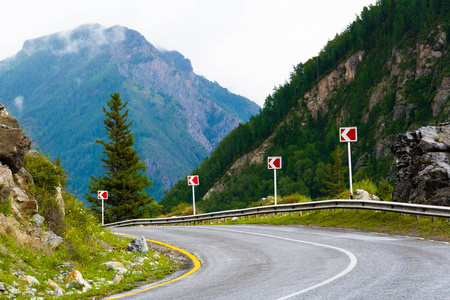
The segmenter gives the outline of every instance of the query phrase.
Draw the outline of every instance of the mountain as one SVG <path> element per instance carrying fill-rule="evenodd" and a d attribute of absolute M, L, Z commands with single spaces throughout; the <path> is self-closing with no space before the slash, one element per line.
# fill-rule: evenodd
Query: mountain
<path fill-rule="evenodd" d="M 16 55 L 0 62 L 0 100 L 19 121 L 29 136 L 37 142 L 36 146 L 56 159 L 60 157 L 62 166 L 67 170 L 70 179 L 68 187 L 79 195 L 84 195 L 90 175 L 97 175 L 102 173 L 98 158 L 102 157 L 102 147 L 95 143 L 95 139 L 105 139 L 106 135 L 103 123 L 104 115 L 102 108 L 112 93 L 119 92 L 123 100 L 128 102 L 129 120 L 133 120 L 132 130 L 135 136 L 135 144 L 140 157 L 146 162 L 150 180 L 154 181 L 152 195 L 158 199 L 177 181 L 185 176 L 200 163 L 233 128 L 246 121 L 260 109 L 256 104 L 245 98 L 231 93 L 217 84 L 195 74 L 190 61 L 177 51 L 159 51 L 136 31 L 120 26 L 105 28 L 97 24 L 82 25 L 72 31 L 62 32 L 27 41 Z"/>
<path fill-rule="evenodd" d="M 393 183 L 396 177 L 396 164 L 390 146 L 396 135 L 419 127 L 449 121 L 450 101 L 450 64 L 448 39 L 450 32 L 449 2 L 442 0 L 425 1 L 421 0 L 381 0 L 375 5 L 364 8 L 360 15 L 341 33 L 327 43 L 317 56 L 295 66 L 289 81 L 279 87 L 266 100 L 262 111 L 245 124 L 241 124 L 228 135 L 194 173 L 200 176 L 201 185 L 196 188 L 197 205 L 199 209 L 206 212 L 251 206 L 262 198 L 273 194 L 273 172 L 267 171 L 267 156 L 283 156 L 282 169 L 277 172 L 278 195 L 285 196 L 295 193 L 306 195 L 314 199 L 334 197 L 339 194 L 327 192 L 325 182 L 329 181 L 333 160 L 331 154 L 344 150 L 342 157 L 344 167 L 348 165 L 346 144 L 339 144 L 339 127 L 358 127 L 358 141 L 351 146 L 352 156 L 353 180 L 361 182 L 367 180 L 386 187 Z M 182 202 L 190 203 L 192 199 L 184 179 L 178 183 L 166 194 L 161 203 L 169 210 Z"/>

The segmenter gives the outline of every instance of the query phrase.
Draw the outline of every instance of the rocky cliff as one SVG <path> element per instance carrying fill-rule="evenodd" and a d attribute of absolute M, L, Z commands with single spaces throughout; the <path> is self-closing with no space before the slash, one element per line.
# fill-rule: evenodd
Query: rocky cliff
<path fill-rule="evenodd" d="M 0 103 L 0 203 L 7 201 L 11 201 L 11 207 L 15 214 L 21 218 L 24 216 L 29 216 L 38 212 L 38 206 L 35 196 L 30 196 L 27 192 L 29 188 L 33 186 L 33 179 L 29 173 L 23 168 L 25 155 L 30 151 L 31 140 L 25 136 L 24 132 L 20 128 L 16 119 L 12 118 L 6 110 L 4 106 Z"/>
<path fill-rule="evenodd" d="M 406 202 L 424 204 L 450 206 L 450 123 L 445 123 L 438 126 L 433 126 L 421 127 L 417 130 L 398 135 L 391 145 L 391 151 L 395 156 L 395 160 L 398 172 L 393 194 L 393 201 Z"/>
<path fill-rule="evenodd" d="M 297 102 L 268 138 L 253 150 L 234 161 L 229 170 L 214 183 L 205 194 L 203 200 L 210 199 L 214 193 L 223 193 L 235 182 L 240 182 L 236 178 L 246 166 L 265 163 L 267 156 L 277 153 L 288 152 L 290 156 L 286 162 L 286 167 L 289 172 L 294 173 L 297 178 L 284 181 L 293 185 L 300 181 L 304 181 L 306 186 L 298 185 L 305 192 L 311 192 L 308 185 L 315 181 L 320 183 L 320 168 L 313 168 L 305 174 L 304 170 L 311 168 L 313 157 L 295 158 L 305 150 L 305 141 L 301 144 L 296 144 L 307 127 L 314 127 L 318 129 L 314 136 L 309 136 L 307 143 L 317 141 L 325 148 L 336 141 L 338 134 L 330 132 L 340 126 L 358 126 L 358 142 L 353 149 L 354 174 L 367 177 L 372 171 L 378 178 L 376 180 L 395 180 L 396 173 L 393 156 L 390 150 L 390 145 L 397 133 L 401 132 L 417 123 L 430 125 L 446 118 L 450 109 L 450 75 L 445 69 L 448 53 L 447 34 L 441 25 L 437 25 L 427 34 L 425 39 L 418 39 L 409 47 L 394 46 L 386 53 L 386 59 L 379 65 L 375 64 L 377 53 L 360 50 L 340 60 L 332 70 L 318 79 L 313 86 L 298 98 Z M 374 82 L 366 81 L 370 74 L 376 72 L 382 75 Z M 288 146 L 299 150 L 294 153 L 287 151 Z M 352 94 L 358 94 L 358 98 L 351 102 Z M 403 197 L 397 197 L 398 201 L 410 201 Z M 382 169 L 383 175 L 374 168 Z M 311 150 L 316 146 L 309 145 Z"/>

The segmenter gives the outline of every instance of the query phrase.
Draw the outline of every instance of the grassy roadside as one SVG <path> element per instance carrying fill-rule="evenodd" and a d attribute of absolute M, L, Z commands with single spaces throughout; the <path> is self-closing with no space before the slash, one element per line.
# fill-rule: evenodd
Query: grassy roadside
<path fill-rule="evenodd" d="M 245 217 L 241 220 L 233 221 L 227 220 L 227 224 L 260 224 L 283 225 L 314 225 L 318 226 L 344 228 L 383 233 L 419 237 L 450 242 L 450 221 L 446 218 L 435 218 L 434 223 L 432 217 L 422 216 L 417 220 L 415 215 L 403 214 L 387 212 L 364 210 L 348 210 L 337 209 L 333 210 L 329 210 L 305 212 L 301 215 L 297 212 L 292 214 L 284 213 L 284 216 L 278 214 L 273 217 L 268 215 L 265 219 L 261 214 L 255 220 L 255 216 Z"/>

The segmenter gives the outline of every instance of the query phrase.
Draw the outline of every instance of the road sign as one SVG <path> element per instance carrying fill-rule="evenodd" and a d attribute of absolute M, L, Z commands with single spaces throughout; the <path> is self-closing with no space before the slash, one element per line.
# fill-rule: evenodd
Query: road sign
<path fill-rule="evenodd" d="M 108 191 L 98 191 L 98 199 L 101 200 L 107 200 L 108 198 Z"/>
<path fill-rule="evenodd" d="M 192 186 L 193 205 L 193 215 L 196 215 L 195 200 L 195 186 L 199 185 L 199 176 L 197 175 L 191 175 L 193 176 L 188 176 L 188 186 Z"/>
<path fill-rule="evenodd" d="M 280 157 L 268 157 L 268 169 L 281 169 L 282 167 L 282 158 Z"/>
<path fill-rule="evenodd" d="M 104 200 L 107 200 L 108 198 L 108 191 L 98 191 L 98 199 L 101 200 L 102 200 L 102 227 L 104 224 Z"/>
<path fill-rule="evenodd" d="M 350 194 L 350 198 L 353 199 L 352 175 L 351 154 L 351 149 L 350 142 L 356 142 L 357 140 L 357 127 L 340 127 L 340 142 L 348 142 L 348 151 L 349 171 L 349 178 Z"/>
<path fill-rule="evenodd" d="M 357 140 L 357 127 L 340 127 L 340 142 L 356 142 Z"/>
<path fill-rule="evenodd" d="M 188 186 L 195 186 L 199 185 L 199 177 L 198 175 L 194 175 L 192 176 L 188 176 Z"/>

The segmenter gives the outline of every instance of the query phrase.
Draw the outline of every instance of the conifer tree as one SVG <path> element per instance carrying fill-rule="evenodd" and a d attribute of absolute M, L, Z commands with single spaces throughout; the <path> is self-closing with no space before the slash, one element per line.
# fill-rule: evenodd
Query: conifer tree
<path fill-rule="evenodd" d="M 146 169 L 145 164 L 137 155 L 137 151 L 133 149 L 134 143 L 134 136 L 130 129 L 133 121 L 127 123 L 127 118 L 129 110 L 125 110 L 126 106 L 128 102 L 123 103 L 118 92 L 111 95 L 111 99 L 107 102 L 108 110 L 103 106 L 103 110 L 106 116 L 104 122 L 108 137 L 110 141 L 96 140 L 96 143 L 103 145 L 104 149 L 103 153 L 106 157 L 99 160 L 103 162 L 102 167 L 106 169 L 105 174 L 97 177 L 92 176 L 89 185 L 90 194 L 86 193 L 86 200 L 92 203 L 91 209 L 101 215 L 101 200 L 97 200 L 97 190 L 105 190 L 109 192 L 108 200 L 105 200 L 105 223 L 137 218 L 148 217 L 149 209 L 152 205 L 153 200 L 148 193 L 144 192 L 146 188 L 151 188 L 152 183 L 145 174 Z"/>
<path fill-rule="evenodd" d="M 335 196 L 346 190 L 345 189 L 345 185 L 344 174 L 348 171 L 348 167 L 344 167 L 342 164 L 342 155 L 344 154 L 344 150 L 341 149 L 339 145 L 337 147 L 331 154 L 333 161 L 333 165 L 329 163 L 327 165 L 327 171 L 325 174 L 326 178 L 321 181 L 325 186 L 325 188 L 321 189 L 321 192 L 324 192 L 331 196 Z"/>

